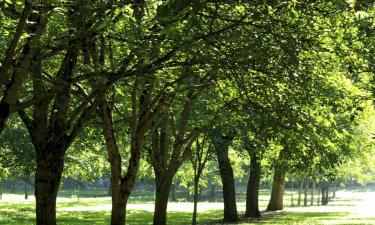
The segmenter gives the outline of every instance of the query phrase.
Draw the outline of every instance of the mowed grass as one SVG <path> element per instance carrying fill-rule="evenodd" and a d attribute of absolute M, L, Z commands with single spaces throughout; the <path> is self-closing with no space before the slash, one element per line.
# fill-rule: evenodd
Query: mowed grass
<path fill-rule="evenodd" d="M 261 219 L 246 219 L 242 217 L 239 222 L 233 224 L 259 224 L 266 225 L 274 224 L 280 225 L 299 224 L 304 225 L 327 224 L 338 224 L 342 225 L 357 224 L 375 224 L 375 213 L 360 214 L 369 210 L 373 210 L 375 199 L 370 199 L 375 196 L 375 192 L 341 191 L 337 193 L 338 197 L 327 206 L 300 207 L 288 207 L 284 210 L 279 212 L 262 212 L 263 216 Z M 58 224 L 67 225 L 72 225 L 76 224 L 84 225 L 109 224 L 110 216 L 110 198 L 81 198 L 79 203 L 76 197 L 66 198 L 58 197 L 57 214 Z M 23 201 L 21 196 L 15 194 L 15 200 L 13 201 L 5 195 L 3 200 L 0 201 L 0 224 L 9 224 L 22 225 L 35 224 L 35 208 L 33 200 Z M 131 225 L 141 225 L 152 224 L 152 194 L 140 193 L 139 196 L 135 194 L 130 202 L 127 214 L 127 223 Z M 222 206 L 222 202 L 203 202 L 198 207 L 199 211 L 198 218 L 199 224 L 222 224 L 221 220 L 223 216 Z M 178 203 L 171 203 L 168 214 L 168 225 L 191 224 L 191 203 L 183 202 Z M 262 211 L 266 206 L 269 195 L 269 190 L 261 190 L 260 204 Z M 238 202 L 239 214 L 243 214 L 245 204 L 240 193 Z M 285 205 L 290 206 L 290 192 L 287 192 L 285 199 Z M 295 200 L 297 196 L 295 193 Z"/>

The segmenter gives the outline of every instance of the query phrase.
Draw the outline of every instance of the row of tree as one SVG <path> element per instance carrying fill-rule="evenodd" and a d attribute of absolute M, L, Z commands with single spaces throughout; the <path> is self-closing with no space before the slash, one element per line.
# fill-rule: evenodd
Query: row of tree
<path fill-rule="evenodd" d="M 112 201 L 111 224 L 125 224 L 127 203 L 141 167 L 152 166 L 156 189 L 154 225 L 166 224 L 168 198 L 175 176 L 187 160 L 191 160 L 194 171 L 195 194 L 205 165 L 215 155 L 218 163 L 224 195 L 224 221 L 234 221 L 238 219 L 236 204 L 233 171 L 228 153 L 230 149 L 245 149 L 250 159 L 250 169 L 246 216 L 259 216 L 258 197 L 261 175 L 266 171 L 274 171 L 272 194 L 268 209 L 277 210 L 283 207 L 282 199 L 286 173 L 303 172 L 315 179 L 327 179 L 332 176 L 337 165 L 356 154 L 365 153 L 363 143 L 371 149 L 373 121 L 374 73 L 373 54 L 374 8 L 371 1 L 348 2 L 343 0 L 317 1 L 271 1 L 267 2 L 229 1 L 222 2 L 195 0 L 144 1 L 94 0 L 64 1 L 0 0 L 1 50 L 0 84 L 1 88 L 0 121 L 3 143 L 9 147 L 1 150 L 1 167 L 10 162 L 15 153 L 4 149 L 23 149 L 18 157 L 25 160 L 24 168 L 35 168 L 35 176 L 36 224 L 56 225 L 56 198 L 66 162 L 70 160 L 86 165 L 87 158 L 106 148 L 110 172 Z M 12 116 L 17 114 L 27 129 L 34 151 L 9 141 L 5 130 L 8 119 L 8 129 L 22 127 Z M 102 163 L 96 163 L 95 170 L 101 170 Z M 83 149 L 91 149 L 87 154 Z M 25 165 L 32 162 L 36 165 Z"/>

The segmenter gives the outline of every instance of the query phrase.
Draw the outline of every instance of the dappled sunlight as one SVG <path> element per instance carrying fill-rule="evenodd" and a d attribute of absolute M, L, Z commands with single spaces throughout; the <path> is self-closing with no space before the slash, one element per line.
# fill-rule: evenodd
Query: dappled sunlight
<path fill-rule="evenodd" d="M 304 225 L 327 224 L 343 225 L 347 224 L 375 224 L 374 201 L 375 203 L 375 192 L 363 192 L 343 190 L 336 193 L 336 198 L 331 200 L 327 206 L 292 207 L 286 206 L 284 210 L 275 212 L 262 212 L 263 216 L 261 219 L 256 219 L 250 220 L 242 217 L 240 224 L 300 224 Z M 61 224 L 105 224 L 110 219 L 111 201 L 110 197 L 92 198 L 81 198 L 79 202 L 77 198 L 64 198 L 58 197 L 58 219 Z M 5 194 L 0 202 L 0 224 L 15 224 L 16 221 L 23 224 L 34 224 L 35 198 L 31 195 L 29 199 L 25 201 L 22 195 Z M 130 203 L 127 207 L 127 212 L 128 218 L 131 224 L 142 225 L 152 222 L 152 214 L 154 210 L 154 204 L 150 203 Z M 198 207 L 199 221 L 204 224 L 219 224 L 222 217 L 223 202 L 199 202 Z M 185 224 L 189 223 L 193 209 L 193 203 L 189 202 L 170 202 L 168 206 L 168 220 L 173 222 L 173 224 Z M 267 195 L 261 195 L 261 210 L 265 209 L 268 197 Z M 245 202 L 239 202 L 237 205 L 240 214 L 243 214 L 245 207 Z M 290 197 L 286 194 L 285 198 Z"/>

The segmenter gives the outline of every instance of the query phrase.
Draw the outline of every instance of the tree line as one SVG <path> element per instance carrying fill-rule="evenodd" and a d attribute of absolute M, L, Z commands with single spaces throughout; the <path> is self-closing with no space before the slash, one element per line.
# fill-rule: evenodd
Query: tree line
<path fill-rule="evenodd" d="M 1 46 L 0 83 L 1 87 L 0 126 L 2 144 L 0 169 L 14 167 L 14 156 L 35 178 L 36 224 L 56 225 L 56 200 L 66 161 L 73 160 L 84 163 L 86 155 L 82 149 L 105 152 L 109 166 L 112 202 L 111 225 L 126 223 L 126 205 L 144 161 L 152 168 L 156 186 L 153 224 L 166 224 L 168 198 L 174 179 L 183 165 L 190 161 L 194 171 L 194 197 L 199 191 L 199 182 L 208 162 L 217 160 L 223 189 L 224 205 L 224 221 L 231 222 L 238 220 L 232 162 L 227 152 L 232 149 L 248 154 L 250 171 L 247 192 L 245 217 L 260 217 L 258 202 L 259 186 L 262 174 L 274 172 L 269 210 L 283 209 L 283 194 L 287 173 L 300 174 L 313 180 L 328 181 L 338 175 L 339 166 L 354 163 L 355 156 L 371 155 L 374 126 L 374 78 L 373 57 L 374 7 L 371 1 L 346 1 L 342 0 L 316 1 L 211 1 L 193 0 L 145 1 L 91 0 L 68 1 L 0 0 Z M 26 128 L 32 147 L 11 140 L 22 127 Z M 196 224 L 196 212 L 191 220 Z"/>

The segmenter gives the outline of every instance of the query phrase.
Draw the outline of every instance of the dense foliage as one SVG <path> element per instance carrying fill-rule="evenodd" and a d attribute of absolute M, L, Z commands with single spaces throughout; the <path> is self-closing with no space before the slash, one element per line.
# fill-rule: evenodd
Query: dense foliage
<path fill-rule="evenodd" d="M 246 217 L 259 217 L 258 198 L 260 182 L 273 176 L 272 194 L 268 210 L 282 210 L 283 189 L 287 179 L 320 184 L 324 194 L 329 183 L 342 184 L 349 182 L 365 183 L 375 181 L 373 176 L 375 152 L 374 143 L 375 127 L 374 94 L 374 25 L 375 7 L 372 1 L 350 1 L 340 0 L 318 1 L 214 1 L 192 0 L 145 1 L 93 0 L 64 1 L 2 0 L 0 4 L 0 133 L 0 181 L 6 177 L 35 178 L 36 224 L 56 225 L 56 198 L 62 179 L 68 177 L 89 182 L 105 177 L 110 178 L 112 201 L 111 224 L 125 224 L 128 199 L 138 179 L 155 181 L 155 203 L 154 224 L 165 225 L 169 192 L 178 184 L 188 188 L 193 195 L 195 204 L 203 187 L 222 185 L 224 197 L 224 221 L 232 222 L 238 219 L 235 194 L 235 180 L 244 183 L 248 180 Z M 196 206 L 192 221 L 196 223 Z"/>

